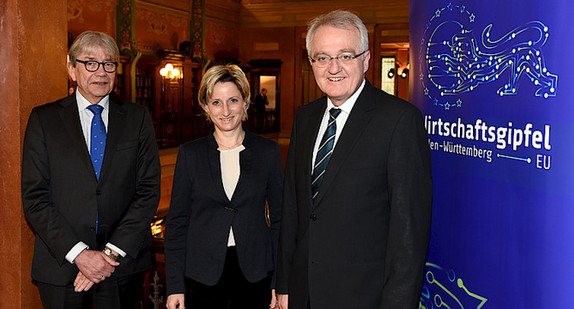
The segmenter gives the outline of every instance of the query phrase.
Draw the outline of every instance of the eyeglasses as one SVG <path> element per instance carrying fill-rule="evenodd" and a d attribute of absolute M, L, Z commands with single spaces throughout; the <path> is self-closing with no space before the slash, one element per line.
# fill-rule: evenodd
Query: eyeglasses
<path fill-rule="evenodd" d="M 340 64 L 347 64 L 351 62 L 351 60 L 355 59 L 359 57 L 364 54 L 367 50 L 366 50 L 356 55 L 353 55 L 353 53 L 347 52 L 342 53 L 335 57 L 331 57 L 327 55 L 318 55 L 316 59 L 309 57 L 309 58 L 313 64 L 314 63 L 317 67 L 325 67 L 329 65 L 330 61 L 335 59 L 339 61 Z"/>
<path fill-rule="evenodd" d="M 104 71 L 108 73 L 112 73 L 116 71 L 118 63 L 109 61 L 101 62 L 91 60 L 85 61 L 77 59 L 76 58 L 76 62 L 82 63 L 85 67 L 88 72 L 95 72 L 99 69 L 100 65 L 102 65 L 104 69 Z"/>

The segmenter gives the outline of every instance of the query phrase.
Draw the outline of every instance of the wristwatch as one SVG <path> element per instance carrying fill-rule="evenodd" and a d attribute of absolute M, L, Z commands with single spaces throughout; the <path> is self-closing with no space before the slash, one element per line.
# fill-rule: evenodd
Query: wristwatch
<path fill-rule="evenodd" d="M 105 254 L 114 261 L 118 261 L 116 260 L 120 257 L 119 256 L 113 253 L 112 249 L 106 246 L 103 251 L 104 255 Z"/>

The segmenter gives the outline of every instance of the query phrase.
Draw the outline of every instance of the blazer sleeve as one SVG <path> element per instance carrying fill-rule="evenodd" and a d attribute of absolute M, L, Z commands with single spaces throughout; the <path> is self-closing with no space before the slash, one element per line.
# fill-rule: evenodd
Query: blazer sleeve
<path fill-rule="evenodd" d="M 65 256 L 74 245 L 80 241 L 72 228 L 62 216 L 53 203 L 50 185 L 51 179 L 48 151 L 43 127 L 38 110 L 33 108 L 27 125 L 23 147 L 21 187 L 23 210 L 28 222 L 36 234 L 45 244 L 61 266 L 65 261 Z"/>
<path fill-rule="evenodd" d="M 143 245 L 146 236 L 150 228 L 150 224 L 156 212 L 160 197 L 161 170 L 158 150 L 153 126 L 149 112 L 146 107 L 141 114 L 142 118 L 138 141 L 137 166 L 135 183 L 136 183 L 135 194 L 127 211 L 122 218 L 118 226 L 111 237 L 110 242 L 124 251 L 132 258 L 136 258 Z"/>
<path fill-rule="evenodd" d="M 273 255 L 275 266 L 277 263 L 277 254 L 280 230 L 282 201 L 283 177 L 283 166 L 280 147 L 276 143 L 270 155 L 272 160 L 270 173 L 267 186 L 267 200 L 269 211 L 269 220 L 273 243 Z M 276 282 L 276 272 L 273 272 L 273 275 L 271 284 L 271 288 L 275 288 Z"/>
<path fill-rule="evenodd" d="M 432 187 L 430 153 L 421 115 L 419 110 L 415 108 L 410 108 L 400 116 L 392 136 L 388 164 L 388 186 L 390 201 L 389 239 L 385 264 L 385 276 L 381 308 L 414 308 L 418 307 L 429 240 L 432 198 Z"/>
<path fill-rule="evenodd" d="M 167 295 L 185 293 L 185 283 L 184 276 L 185 272 L 186 256 L 187 236 L 191 213 L 192 195 L 191 197 L 192 187 L 191 178 L 189 172 L 185 146 L 180 146 L 175 167 L 170 206 L 166 222 L 165 237 L 165 246 L 164 251 L 165 255 L 166 275 L 166 283 Z"/>

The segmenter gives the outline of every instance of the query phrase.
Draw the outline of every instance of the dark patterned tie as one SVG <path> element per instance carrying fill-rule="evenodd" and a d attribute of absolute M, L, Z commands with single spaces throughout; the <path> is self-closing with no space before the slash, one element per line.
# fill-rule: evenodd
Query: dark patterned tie
<path fill-rule="evenodd" d="M 97 179 L 99 179 L 102 164 L 103 160 L 105 147 L 106 143 L 106 130 L 101 115 L 103 107 L 99 105 L 91 105 L 87 107 L 90 111 L 94 113 L 91 125 L 90 148 L 90 154 L 93 166 Z"/>
<path fill-rule="evenodd" d="M 323 175 L 330 159 L 333 149 L 336 132 L 336 117 L 340 114 L 341 110 L 336 108 L 331 108 L 329 112 L 330 114 L 328 126 L 321 140 L 315 160 L 315 164 L 313 169 L 312 180 L 312 196 L 313 200 L 317 196 L 319 187 L 322 181 Z"/>

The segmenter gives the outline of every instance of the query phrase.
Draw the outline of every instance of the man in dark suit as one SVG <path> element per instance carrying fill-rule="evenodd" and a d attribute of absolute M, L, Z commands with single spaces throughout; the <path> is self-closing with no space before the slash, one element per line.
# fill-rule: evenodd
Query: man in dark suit
<path fill-rule="evenodd" d="M 22 168 L 22 196 L 24 213 L 36 236 L 32 272 L 32 277 L 38 286 L 43 304 L 47 308 L 134 308 L 136 286 L 141 285 L 141 275 L 151 267 L 153 248 L 150 224 L 156 210 L 160 194 L 160 164 L 151 118 L 146 108 L 120 99 L 112 93 L 119 55 L 116 43 L 110 36 L 97 32 L 83 32 L 70 47 L 68 68 L 71 79 L 77 83 L 77 89 L 72 95 L 54 102 L 34 108 L 29 118 L 24 142 Z"/>
<path fill-rule="evenodd" d="M 317 84 L 327 96 L 300 108 L 295 116 L 286 168 L 282 219 L 278 259 L 277 291 L 281 309 L 362 308 L 417 308 L 420 295 L 429 236 L 432 198 L 432 186 L 429 149 L 420 111 L 412 105 L 374 87 L 363 77 L 369 66 L 368 33 L 358 16 L 346 11 L 334 11 L 311 21 L 307 36 L 307 50 Z"/>
<path fill-rule="evenodd" d="M 256 112 L 261 113 L 267 112 L 266 111 L 266 105 L 270 105 L 269 104 L 267 96 L 267 90 L 266 88 L 262 88 L 260 93 L 257 94 L 255 98 L 255 108 Z"/>

